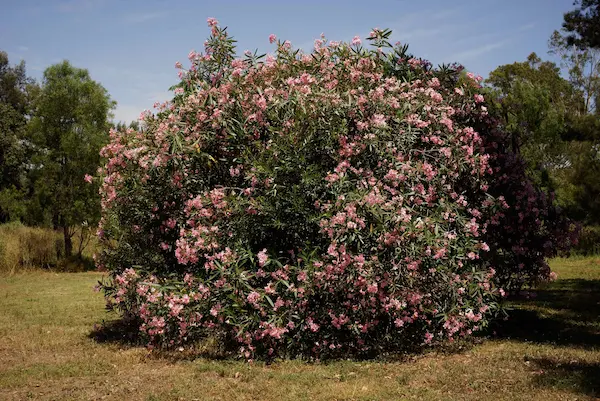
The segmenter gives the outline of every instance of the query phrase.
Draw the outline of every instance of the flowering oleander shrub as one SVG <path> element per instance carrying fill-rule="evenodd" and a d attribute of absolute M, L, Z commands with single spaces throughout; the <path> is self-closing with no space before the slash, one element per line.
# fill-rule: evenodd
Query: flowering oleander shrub
<path fill-rule="evenodd" d="M 462 72 L 458 65 L 434 69 L 426 62 L 408 55 L 406 46 L 390 46 L 388 30 L 373 30 L 369 38 L 374 48 L 368 50 L 357 36 L 349 43 L 327 42 L 323 37 L 315 41 L 313 53 L 306 54 L 270 35 L 277 51 L 263 60 L 252 53 L 236 59 L 232 40 L 213 18 L 208 20 L 212 31 L 203 53 L 190 52 L 188 70 L 178 63 L 180 79 L 172 101 L 157 106 L 156 114 L 144 112 L 142 130 L 111 131 L 111 142 L 101 151 L 107 162 L 101 171 L 103 216 L 99 232 L 104 248 L 97 265 L 110 272 L 110 280 L 103 285 L 109 305 L 136 322 L 151 346 L 176 347 L 212 334 L 237 344 L 242 357 L 308 356 L 317 358 L 374 353 L 390 349 L 404 349 L 465 336 L 482 329 L 499 310 L 499 300 L 508 291 L 549 278 L 550 272 L 543 258 L 553 252 L 564 226 L 547 198 L 528 181 L 521 161 L 487 112 L 478 77 Z"/>

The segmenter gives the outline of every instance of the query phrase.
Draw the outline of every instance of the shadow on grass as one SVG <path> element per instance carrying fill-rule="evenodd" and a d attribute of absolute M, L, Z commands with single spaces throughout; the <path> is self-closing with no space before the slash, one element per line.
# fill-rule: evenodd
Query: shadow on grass
<path fill-rule="evenodd" d="M 189 344 L 181 348 L 161 349 L 157 348 L 152 350 L 148 357 L 159 359 L 165 359 L 174 362 L 184 360 L 193 360 L 197 358 L 204 358 L 217 361 L 231 359 L 237 349 L 237 343 L 235 343 L 214 337 L 207 337 L 203 340 L 195 344 Z M 104 343 L 115 344 L 125 348 L 144 347 L 147 345 L 140 336 L 139 325 L 136 321 L 121 319 L 115 319 L 117 320 L 105 321 L 94 326 L 93 330 L 89 333 L 88 337 L 99 343 Z"/>
<path fill-rule="evenodd" d="M 88 336 L 91 339 L 99 343 L 112 343 L 129 347 L 142 345 L 137 322 L 129 321 L 122 319 L 116 319 L 118 320 L 104 321 L 100 324 L 96 324 Z"/>
<path fill-rule="evenodd" d="M 530 299 L 514 299 L 509 302 L 509 320 L 497 323 L 496 337 L 542 344 L 555 344 L 591 350 L 600 350 L 600 280 L 567 279 L 557 281 L 538 289 L 536 298 Z M 591 396 L 600 396 L 600 364 L 574 360 L 566 360 L 552 357 L 550 358 L 528 359 L 540 371 L 534 382 L 540 386 L 548 386 L 566 389 Z"/>
<path fill-rule="evenodd" d="M 497 336 L 501 338 L 513 339 L 537 343 L 548 343 L 573 346 L 590 349 L 600 347 L 600 280 L 567 279 L 558 281 L 537 290 L 537 295 L 533 300 L 517 299 L 510 302 L 509 307 L 509 321 L 500 322 L 496 330 Z"/>
<path fill-rule="evenodd" d="M 594 397 L 600 396 L 600 363 L 589 363 L 575 360 L 567 361 L 545 358 L 538 359 L 530 359 L 540 371 L 535 380 L 536 384 L 542 386 L 548 386 L 561 389 L 575 391 Z"/>

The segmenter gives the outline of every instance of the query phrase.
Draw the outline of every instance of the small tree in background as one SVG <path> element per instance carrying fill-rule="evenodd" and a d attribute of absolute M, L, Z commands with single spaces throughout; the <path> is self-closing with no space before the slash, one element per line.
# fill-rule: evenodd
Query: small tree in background
<path fill-rule="evenodd" d="M 85 225 L 95 226 L 99 219 L 100 209 L 99 200 L 97 196 L 98 184 L 90 179 L 100 164 L 99 150 L 107 143 L 110 112 L 115 105 L 104 88 L 99 84 L 91 79 L 87 70 L 75 68 L 67 61 L 46 68 L 40 95 L 35 104 L 34 116 L 29 126 L 30 140 L 37 148 L 36 155 L 32 160 L 35 167 L 32 173 L 36 201 L 43 212 L 48 215 L 53 226 L 63 231 L 65 246 L 65 256 L 70 257 L 73 251 L 72 238 L 77 228 Z"/>
<path fill-rule="evenodd" d="M 554 31 L 549 42 L 550 49 L 549 53 L 560 57 L 562 66 L 568 71 L 570 82 L 575 90 L 579 91 L 583 97 L 585 107 L 582 113 L 597 113 L 596 108 L 596 104 L 597 100 L 600 95 L 600 48 L 584 48 L 569 44 L 568 38 L 565 32 Z"/>

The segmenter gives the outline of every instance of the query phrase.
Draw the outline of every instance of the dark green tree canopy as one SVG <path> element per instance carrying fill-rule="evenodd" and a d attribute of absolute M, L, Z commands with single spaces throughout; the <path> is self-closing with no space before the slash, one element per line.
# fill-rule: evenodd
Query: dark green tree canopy
<path fill-rule="evenodd" d="M 24 212 L 24 206 L 22 200 L 25 183 L 25 167 L 31 150 L 25 138 L 26 125 L 31 112 L 31 101 L 35 97 L 38 88 L 33 80 L 27 77 L 24 62 L 11 66 L 6 52 L 0 51 L 0 222 L 20 218 Z"/>
<path fill-rule="evenodd" d="M 502 118 L 505 128 L 513 134 L 524 147 L 530 146 L 526 151 L 533 151 L 533 148 L 538 148 L 540 157 L 548 153 L 548 147 L 541 144 L 549 145 L 558 142 L 565 131 L 565 123 L 571 116 L 585 114 L 585 106 L 582 94 L 567 80 L 561 77 L 559 68 L 554 63 L 542 60 L 533 52 L 526 61 L 500 66 L 490 73 L 486 83 L 491 90 L 495 101 L 492 105 Z M 542 160 L 529 160 L 536 163 Z"/>
<path fill-rule="evenodd" d="M 560 69 L 555 63 L 547 61 L 543 61 L 536 53 L 532 53 L 528 56 L 527 61 L 504 65 L 500 66 L 490 73 L 486 83 L 499 91 L 502 97 L 510 96 L 518 84 L 528 83 L 532 86 L 543 90 L 552 104 L 566 108 L 573 112 L 579 113 L 583 113 L 583 103 L 580 95 L 573 87 L 570 82 L 561 77 L 560 73 Z"/>
<path fill-rule="evenodd" d="M 600 0 L 576 0 L 573 4 L 577 7 L 564 15 L 563 29 L 568 32 L 567 41 L 569 45 L 573 45 L 582 48 L 600 48 Z"/>

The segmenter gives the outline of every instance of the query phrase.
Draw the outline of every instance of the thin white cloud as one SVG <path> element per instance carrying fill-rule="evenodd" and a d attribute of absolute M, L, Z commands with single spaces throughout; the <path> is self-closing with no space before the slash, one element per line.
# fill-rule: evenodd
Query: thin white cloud
<path fill-rule="evenodd" d="M 84 11 L 88 11 L 102 5 L 106 0 L 67 0 L 57 4 L 57 9 L 62 12 L 71 13 Z"/>
<path fill-rule="evenodd" d="M 145 12 L 147 13 L 132 14 L 124 17 L 124 22 L 129 23 L 141 23 L 165 17 L 168 14 L 165 12 Z"/>
<path fill-rule="evenodd" d="M 470 60 L 477 57 L 490 52 L 496 49 L 501 48 L 507 45 L 511 40 L 503 40 L 498 42 L 490 43 L 486 44 L 472 49 L 457 53 L 453 54 L 451 58 L 456 61 L 462 63 L 465 61 Z"/>
<path fill-rule="evenodd" d="M 141 113 L 145 110 L 156 111 L 153 106 L 155 102 L 163 103 L 169 101 L 173 98 L 173 93 L 169 91 L 163 91 L 159 92 L 154 92 L 148 93 L 142 96 L 144 99 L 143 101 L 135 104 L 124 104 L 122 105 L 117 102 L 117 106 L 114 112 L 114 120 L 128 123 L 132 121 L 137 121 Z"/>
<path fill-rule="evenodd" d="M 127 124 L 133 121 L 137 121 L 141 113 L 145 108 L 148 109 L 148 107 L 146 107 L 135 105 L 117 105 L 117 107 L 114 111 L 114 122 L 123 122 Z"/>
<path fill-rule="evenodd" d="M 172 99 L 173 97 L 173 93 L 169 91 L 158 91 L 160 92 L 155 92 L 149 93 L 147 98 L 149 101 L 156 102 L 164 102 Z"/>
<path fill-rule="evenodd" d="M 394 36 L 399 38 L 401 42 L 405 42 L 405 41 L 418 39 L 431 37 L 444 33 L 440 28 L 432 28 L 430 29 L 419 29 L 397 32 L 393 32 Z"/>
<path fill-rule="evenodd" d="M 453 7 L 436 11 L 430 9 L 412 13 L 405 15 L 389 24 L 393 32 L 392 37 L 392 43 L 397 40 L 403 43 L 408 43 L 411 48 L 426 49 L 430 50 L 432 54 L 437 53 L 437 48 L 441 46 L 444 47 L 443 42 L 448 41 L 454 43 L 462 37 L 467 36 L 467 31 L 465 25 L 460 23 L 461 7 Z"/>
<path fill-rule="evenodd" d="M 527 31 L 532 29 L 535 28 L 536 24 L 533 22 L 532 22 L 519 27 L 518 30 L 519 31 Z"/>

